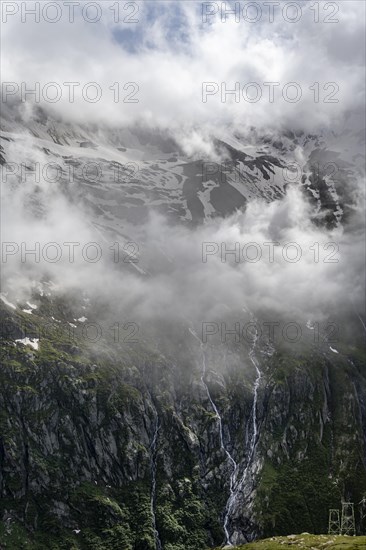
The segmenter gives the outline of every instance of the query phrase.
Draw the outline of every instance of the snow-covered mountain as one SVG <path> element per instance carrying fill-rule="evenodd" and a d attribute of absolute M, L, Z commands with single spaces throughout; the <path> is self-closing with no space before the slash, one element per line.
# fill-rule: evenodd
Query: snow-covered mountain
<path fill-rule="evenodd" d="M 260 135 L 253 128 L 250 134 L 231 136 L 227 131 L 212 137 L 214 154 L 209 157 L 188 158 L 176 142 L 161 132 L 145 129 L 117 129 L 82 126 L 55 120 L 39 108 L 25 123 L 24 118 L 14 117 L 14 110 L 5 108 L 1 122 L 2 163 L 15 163 L 15 179 L 31 181 L 36 179 L 35 170 L 40 171 L 39 178 L 54 182 L 75 201 L 79 201 L 90 209 L 92 223 L 102 231 L 125 235 L 131 226 L 145 223 L 151 211 L 159 212 L 175 223 L 200 224 L 212 218 L 228 216 L 254 199 L 263 199 L 268 202 L 281 198 L 290 184 L 298 185 L 314 204 L 314 215 L 322 215 L 324 223 L 332 227 L 345 221 L 353 200 L 354 179 L 362 177 L 364 153 L 364 132 L 344 130 L 338 134 L 328 132 L 318 135 L 309 135 L 302 132 Z M 11 168 L 6 173 L 7 179 L 11 179 Z"/>

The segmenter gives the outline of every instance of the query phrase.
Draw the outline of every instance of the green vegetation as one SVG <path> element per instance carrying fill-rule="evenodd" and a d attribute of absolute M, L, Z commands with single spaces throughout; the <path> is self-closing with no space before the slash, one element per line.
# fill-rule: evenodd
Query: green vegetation
<path fill-rule="evenodd" d="M 286 537 L 271 537 L 273 538 L 258 541 L 246 545 L 233 548 L 232 550 L 284 550 L 289 549 L 296 550 L 300 549 L 317 550 L 366 550 L 366 537 L 331 536 L 325 535 L 311 535 L 307 533 L 299 535 L 290 535 Z"/>
<path fill-rule="evenodd" d="M 223 542 L 223 515 L 229 492 L 229 465 L 221 446 L 217 417 L 199 382 L 199 372 L 186 370 L 182 379 L 182 370 L 141 343 L 133 348 L 101 341 L 96 347 L 76 333 L 71 342 L 66 323 L 46 323 L 50 314 L 60 319 L 73 319 L 74 315 L 60 301 L 54 310 L 45 302 L 35 314 L 7 313 L 6 323 L 11 332 L 2 335 L 2 365 L 0 371 L 0 465 L 2 476 L 0 507 L 0 547 L 9 550 L 155 550 L 154 518 L 164 550 L 198 550 L 219 545 Z M 345 494 L 358 504 L 366 490 L 366 474 L 363 459 L 363 419 L 359 403 L 366 402 L 366 384 L 364 376 L 364 356 L 355 350 L 329 358 L 313 351 L 296 354 L 286 350 L 264 359 L 262 365 L 265 382 L 259 389 L 257 413 L 260 436 L 257 447 L 258 473 L 254 481 L 253 506 L 250 518 L 244 518 L 258 535 L 274 538 L 244 546 L 245 550 L 275 550 L 287 548 L 366 550 L 365 539 L 291 534 L 306 531 L 319 534 L 327 530 L 329 508 L 338 508 Z M 252 378 L 241 367 L 228 374 L 224 384 L 209 375 L 207 382 L 222 417 L 225 441 L 230 443 L 235 460 L 244 465 L 247 458 L 245 443 L 252 430 Z M 21 337 L 20 325 L 25 323 L 30 339 L 41 333 L 39 351 L 13 342 Z M 156 492 L 152 511 L 152 459 L 156 478 Z M 157 420 L 159 427 L 158 444 L 152 449 Z M 356 524 L 361 530 L 359 512 L 356 508 Z"/>

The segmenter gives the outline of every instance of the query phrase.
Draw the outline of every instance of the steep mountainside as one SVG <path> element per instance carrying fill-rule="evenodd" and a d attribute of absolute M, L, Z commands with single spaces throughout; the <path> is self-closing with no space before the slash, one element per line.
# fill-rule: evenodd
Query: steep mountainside
<path fill-rule="evenodd" d="M 133 226 L 144 224 L 151 210 L 162 213 L 174 222 L 197 224 L 209 219 L 228 215 L 244 207 L 251 200 L 261 198 L 269 202 L 283 197 L 288 185 L 296 183 L 316 206 L 315 212 L 322 211 L 326 222 L 332 227 L 347 219 L 354 197 L 350 196 L 348 183 L 363 174 L 364 132 L 350 132 L 345 128 L 337 134 L 311 135 L 302 132 L 294 133 L 258 135 L 253 128 L 252 133 L 234 137 L 224 132 L 213 141 L 217 159 L 188 157 L 174 140 L 159 133 L 144 129 L 115 130 L 75 125 L 51 118 L 40 109 L 26 122 L 4 105 L 1 126 L 2 163 L 10 164 L 6 172 L 6 179 L 36 184 L 43 180 L 54 185 L 58 185 L 75 201 L 79 201 L 90 208 L 94 225 L 106 235 L 116 234 L 123 238 Z"/>
<path fill-rule="evenodd" d="M 338 342 L 336 350 L 326 342 L 293 349 L 265 344 L 200 344 L 193 329 L 183 325 L 173 337 L 179 351 L 174 355 L 163 341 L 158 349 L 149 337 L 140 339 L 138 343 L 118 342 L 102 337 L 97 347 L 82 335 L 83 321 L 75 321 L 71 333 L 69 321 L 79 314 L 63 299 L 37 295 L 31 314 L 3 303 L 2 316 L 1 423 L 1 502 L 3 521 L 2 541 L 13 541 L 5 548 L 17 548 L 15 540 L 28 540 L 31 548 L 98 548 L 192 550 L 220 544 L 228 534 L 233 544 L 252 540 L 258 536 L 307 531 L 319 533 L 326 531 L 328 507 L 337 507 L 343 498 L 359 503 L 366 488 L 365 452 L 366 430 L 366 381 L 361 336 L 350 342 Z M 50 312 L 58 316 L 50 321 Z"/>
<path fill-rule="evenodd" d="M 363 320 L 354 303 L 343 313 L 331 302 L 327 311 L 311 320 L 280 315 L 270 299 L 252 312 L 239 302 L 237 316 L 252 327 L 250 337 L 202 338 L 202 317 L 191 320 L 178 310 L 174 319 L 163 310 L 148 318 L 136 290 L 160 268 L 175 264 L 163 251 L 150 250 L 150 256 L 115 270 L 115 281 L 127 280 L 127 294 L 137 312 L 132 323 L 121 297 L 107 276 L 100 281 L 110 298 L 90 292 L 77 266 L 72 273 L 77 290 L 55 285 L 48 272 L 22 265 L 17 276 L 32 276 L 26 296 L 14 282 L 12 271 L 1 299 L 0 440 L 0 548 L 43 550 L 194 550 L 253 541 L 256 537 L 327 531 L 329 508 L 339 508 L 342 499 L 356 503 L 357 531 L 364 531 L 358 505 L 366 491 L 366 379 Z M 285 196 L 288 185 L 295 181 L 311 204 L 314 222 L 327 230 L 346 227 L 358 200 L 350 185 L 359 174 L 361 135 L 348 135 L 349 150 L 345 149 L 342 135 L 315 136 L 287 133 L 281 136 L 216 136 L 213 144 L 221 164 L 208 159 L 188 158 L 173 140 L 149 132 L 84 128 L 49 119 L 41 110 L 26 123 L 6 113 L 2 121 L 1 160 L 8 188 L 22 197 L 30 219 L 39 220 L 47 213 L 47 197 L 57 190 L 71 208 L 77 207 L 102 240 L 131 242 L 151 210 L 162 213 L 174 224 L 192 228 L 230 215 L 260 197 L 266 205 Z M 279 323 L 302 323 L 302 340 L 296 343 L 259 332 L 274 312 Z M 220 324 L 226 304 L 218 303 L 209 321 Z M 321 327 L 339 326 L 336 340 L 328 329 L 317 330 Z M 55 178 L 48 196 L 44 191 L 44 182 Z M 152 284 L 146 302 L 159 290 Z M 112 307 L 120 314 L 118 329 Z"/>

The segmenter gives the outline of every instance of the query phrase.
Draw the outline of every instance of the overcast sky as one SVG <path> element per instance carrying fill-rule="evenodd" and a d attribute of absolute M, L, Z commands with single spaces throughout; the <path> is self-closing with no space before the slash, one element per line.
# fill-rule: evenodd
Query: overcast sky
<path fill-rule="evenodd" d="M 237 14 L 228 14 L 225 22 L 220 2 L 179 1 L 107 2 L 78 2 L 72 8 L 59 1 L 57 12 L 54 6 L 42 11 L 44 3 L 40 3 L 40 21 L 35 23 L 35 16 L 25 12 L 24 5 L 33 10 L 35 2 L 3 2 L 3 48 L 2 74 L 3 82 L 27 83 L 30 88 L 38 81 L 43 86 L 52 81 L 61 87 L 62 97 L 59 102 L 46 104 L 69 118 L 123 125 L 137 121 L 154 126 L 211 129 L 218 125 L 269 127 L 305 127 L 312 130 L 325 125 L 333 125 L 347 111 L 363 106 L 365 2 L 359 0 L 342 2 L 320 2 L 316 11 L 313 2 L 269 2 L 251 2 L 252 6 L 246 9 L 247 2 L 237 2 Z M 83 99 L 81 89 L 89 82 L 96 82 L 100 87 L 103 97 L 96 104 Z M 240 84 L 240 99 L 236 104 L 234 95 L 228 96 L 226 103 L 221 101 L 222 82 L 229 90 Z M 202 82 L 216 83 L 219 87 L 209 88 L 215 93 L 202 102 Z M 69 90 L 63 82 L 80 82 L 80 87 L 75 88 L 75 103 L 69 102 Z M 120 96 L 118 102 L 109 87 L 119 82 Z M 278 83 L 273 90 L 274 100 L 270 102 L 268 82 Z M 295 103 L 283 99 L 283 91 L 291 100 L 297 97 L 301 90 L 301 99 Z M 243 97 L 243 86 L 254 81 L 262 88 L 245 88 Z M 137 99 L 139 103 L 123 103 L 127 97 Z M 128 82 L 136 83 L 138 87 L 122 88 Z M 256 99 L 258 93 L 263 95 L 256 103 L 243 98 Z M 226 2 L 227 10 L 233 9 L 235 2 Z M 301 88 L 285 87 L 293 81 Z M 320 90 L 308 88 L 318 82 Z M 55 90 L 49 89 L 49 97 L 54 98 Z M 319 90 L 319 103 L 313 101 Z M 88 91 L 93 98 L 94 91 L 91 87 Z M 60 19 L 53 23 L 45 20 Z"/>

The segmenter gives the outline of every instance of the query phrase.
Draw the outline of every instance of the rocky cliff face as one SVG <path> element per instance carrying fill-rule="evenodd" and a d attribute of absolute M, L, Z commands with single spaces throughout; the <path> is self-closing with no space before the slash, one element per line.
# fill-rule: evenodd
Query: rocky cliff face
<path fill-rule="evenodd" d="M 46 313 L 52 305 L 49 298 L 39 297 L 39 309 L 31 315 L 3 304 L 2 315 L 1 422 L 0 452 L 2 535 L 3 548 L 63 548 L 196 550 L 216 545 L 249 541 L 258 536 L 302 531 L 325 532 L 329 507 L 338 507 L 342 498 L 359 502 L 366 487 L 365 453 L 366 415 L 366 383 L 363 357 L 355 343 L 339 342 L 336 354 L 328 344 L 291 349 L 264 344 L 202 344 L 193 330 L 182 326 L 180 352 L 175 356 L 168 353 L 168 346 L 152 349 L 150 344 L 108 346 L 101 342 L 97 350 L 82 338 L 71 341 L 64 325 L 54 322 L 45 334 Z"/>

